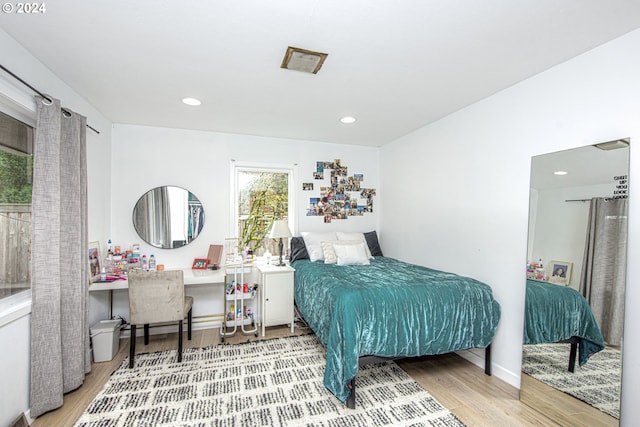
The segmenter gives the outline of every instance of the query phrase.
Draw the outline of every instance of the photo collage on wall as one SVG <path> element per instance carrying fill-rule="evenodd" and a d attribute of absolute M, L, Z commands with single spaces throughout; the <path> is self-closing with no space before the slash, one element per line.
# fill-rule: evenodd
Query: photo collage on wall
<path fill-rule="evenodd" d="M 347 167 L 342 165 L 340 159 L 336 159 L 332 162 L 316 161 L 316 170 L 313 174 L 314 180 L 329 180 L 329 185 L 324 184 L 319 186 L 320 193 L 319 197 L 311 197 L 309 207 L 307 211 L 307 216 L 318 216 L 323 217 L 325 223 L 329 223 L 333 220 L 346 219 L 350 216 L 361 216 L 365 213 L 373 212 L 373 198 L 376 194 L 376 190 L 362 187 L 364 175 L 358 174 L 348 175 Z M 314 190 L 314 182 L 301 184 L 304 191 Z"/>

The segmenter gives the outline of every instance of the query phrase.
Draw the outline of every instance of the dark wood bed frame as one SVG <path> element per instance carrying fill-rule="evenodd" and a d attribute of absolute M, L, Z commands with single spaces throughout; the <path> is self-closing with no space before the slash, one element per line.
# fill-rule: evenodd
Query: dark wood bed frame
<path fill-rule="evenodd" d="M 356 390 L 355 377 L 349 382 L 350 393 L 346 401 L 346 406 L 351 409 L 355 409 Z M 384 360 L 395 360 L 398 358 L 385 358 L 374 356 L 361 356 L 359 359 L 359 366 L 363 366 L 371 363 L 375 363 Z M 485 349 L 485 374 L 491 376 L 491 343 Z M 572 350 L 574 365 L 575 363 L 575 346 L 577 346 L 577 340 L 576 343 L 572 345 Z"/>

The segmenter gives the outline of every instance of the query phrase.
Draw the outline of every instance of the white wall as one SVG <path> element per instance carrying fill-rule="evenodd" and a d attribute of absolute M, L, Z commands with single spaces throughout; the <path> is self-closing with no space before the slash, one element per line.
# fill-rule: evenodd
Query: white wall
<path fill-rule="evenodd" d="M 26 315 L 0 327 L 0 342 L 3 350 L 0 354 L 0 390 L 0 426 L 7 426 L 28 408 L 29 397 L 30 363 L 29 357 L 30 351 L 30 315 Z"/>
<path fill-rule="evenodd" d="M 129 125 L 115 125 L 113 131 L 112 171 L 111 178 L 114 183 L 111 193 L 111 241 L 124 247 L 134 243 L 141 243 L 141 253 L 152 254 L 167 268 L 189 268 L 195 257 L 206 257 L 209 244 L 224 244 L 225 238 L 235 236 L 230 220 L 231 192 L 231 161 L 270 164 L 298 165 L 294 186 L 297 200 L 296 230 L 291 232 L 318 230 L 340 230 L 369 231 L 377 229 L 379 195 L 374 197 L 374 212 L 325 224 L 322 217 L 306 217 L 310 197 L 319 195 L 320 182 L 328 183 L 329 179 L 322 181 L 313 179 L 317 161 L 331 161 L 341 158 L 341 164 L 348 167 L 348 174 L 364 173 L 363 187 L 379 188 L 378 152 L 377 148 L 208 132 Z M 187 246 L 172 250 L 152 248 L 138 237 L 132 223 L 132 211 L 139 197 L 149 190 L 160 185 L 174 185 L 188 189 L 200 199 L 205 211 L 205 224 L 200 236 Z M 194 306 L 194 316 L 214 314 L 222 311 L 222 293 L 213 297 L 215 301 L 202 301 L 202 293 Z M 128 307 L 126 297 L 122 292 L 114 295 L 114 314 L 127 318 Z M 302 191 L 302 182 L 314 182 L 314 191 Z M 106 316 L 106 309 L 100 312 Z"/>
<path fill-rule="evenodd" d="M 230 134 L 128 125 L 115 125 L 113 131 L 113 156 L 112 178 L 118 185 L 113 185 L 111 193 L 111 239 L 116 244 L 141 243 L 142 253 L 154 253 L 159 262 L 170 268 L 190 267 L 193 258 L 205 255 L 210 244 L 223 244 L 226 237 L 232 237 L 233 230 L 230 221 L 231 160 L 267 164 L 297 165 L 297 176 L 295 185 L 297 201 L 297 230 L 357 230 L 368 231 L 376 229 L 378 212 L 325 224 L 321 217 L 309 217 L 305 215 L 310 197 L 319 195 L 319 181 L 312 179 L 318 160 L 332 161 L 338 157 L 348 169 L 348 174 L 364 173 L 364 185 L 378 188 L 378 148 L 344 145 Z M 189 189 L 200 199 L 205 210 L 205 225 L 201 235 L 192 243 L 182 248 L 169 250 L 155 249 L 146 244 L 137 236 L 131 220 L 133 208 L 138 199 L 147 191 L 161 185 L 174 185 Z M 302 191 L 302 182 L 314 182 L 314 191 Z M 374 198 L 374 204 L 380 199 L 379 195 Z"/>
<path fill-rule="evenodd" d="M 531 156 L 631 136 L 630 180 L 640 175 L 640 152 L 633 146 L 640 143 L 640 31 L 636 31 L 523 82 L 384 146 L 381 151 L 381 187 L 385 196 L 381 214 L 381 238 L 385 254 L 475 277 L 491 285 L 502 308 L 502 317 L 493 348 L 494 374 L 512 383 L 518 385 L 520 373 L 525 288 L 523 266 L 526 262 L 530 164 Z M 640 350 L 640 337 L 634 326 L 640 323 L 640 293 L 634 284 L 640 280 L 640 264 L 629 261 L 622 397 L 622 425 L 632 425 L 640 416 L 640 406 L 633 404 L 640 399 L 640 366 L 637 355 Z M 630 185 L 629 260 L 637 259 L 640 252 L 640 186 Z M 401 185 L 414 189 L 411 194 L 389 191 Z M 396 207 L 408 205 L 411 209 L 399 211 Z"/>

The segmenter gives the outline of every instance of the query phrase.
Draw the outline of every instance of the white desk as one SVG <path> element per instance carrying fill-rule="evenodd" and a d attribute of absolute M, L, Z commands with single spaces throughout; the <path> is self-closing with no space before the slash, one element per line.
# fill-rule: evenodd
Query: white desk
<path fill-rule="evenodd" d="M 202 270 L 182 269 L 184 276 L 184 286 L 199 285 L 211 285 L 224 284 L 225 280 L 225 269 L 213 270 Z M 112 316 L 112 292 L 115 290 L 124 290 L 128 289 L 128 280 L 117 280 L 91 283 L 89 287 L 89 292 L 100 291 L 109 291 L 109 320 Z"/>

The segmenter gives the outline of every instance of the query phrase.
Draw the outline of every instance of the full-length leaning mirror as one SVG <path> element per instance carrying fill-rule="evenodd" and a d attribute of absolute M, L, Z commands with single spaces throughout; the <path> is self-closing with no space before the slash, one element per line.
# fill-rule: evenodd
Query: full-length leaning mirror
<path fill-rule="evenodd" d="M 524 336 L 521 391 L 520 397 L 523 402 L 547 414 L 551 406 L 557 408 L 558 417 L 555 421 L 562 425 L 619 425 L 623 330 L 627 235 L 627 198 L 629 162 L 629 139 L 624 139 L 538 156 L 532 158 Z"/>
<path fill-rule="evenodd" d="M 193 193 L 180 187 L 172 186 L 162 186 L 150 190 L 140 197 L 133 210 L 133 221 L 134 227 L 139 236 L 147 243 L 157 248 L 170 249 L 185 246 L 198 237 L 204 225 L 204 210 L 200 201 Z"/>

